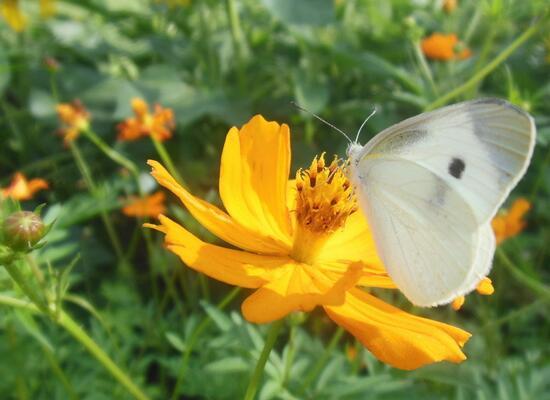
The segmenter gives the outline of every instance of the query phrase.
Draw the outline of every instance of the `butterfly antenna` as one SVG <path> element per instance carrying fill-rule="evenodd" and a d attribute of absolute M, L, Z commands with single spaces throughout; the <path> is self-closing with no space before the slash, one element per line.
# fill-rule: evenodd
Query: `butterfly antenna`
<path fill-rule="evenodd" d="M 311 115 L 322 122 L 340 133 L 351 143 L 353 143 L 349 136 L 344 132 L 332 124 L 325 120 L 319 116 L 302 107 L 293 101 L 290 101 L 292 105 L 300 110 L 305 112 Z"/>
<path fill-rule="evenodd" d="M 358 143 L 358 141 L 360 134 L 361 131 L 368 121 L 377 111 L 376 107 L 375 106 L 373 110 L 371 113 L 364 121 L 360 127 L 358 131 L 355 139 L 355 143 Z"/>

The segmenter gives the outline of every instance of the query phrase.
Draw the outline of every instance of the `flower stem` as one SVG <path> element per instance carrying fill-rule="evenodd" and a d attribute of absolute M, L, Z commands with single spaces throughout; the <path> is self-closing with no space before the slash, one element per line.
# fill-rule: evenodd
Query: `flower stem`
<path fill-rule="evenodd" d="M 526 274 L 511 261 L 502 249 L 503 248 L 498 248 L 496 253 L 498 258 L 504 266 L 508 269 L 516 279 L 537 294 L 542 297 L 548 302 L 550 299 L 550 288 L 537 280 L 532 278 Z"/>
<path fill-rule="evenodd" d="M 63 328 L 85 347 L 121 385 L 123 385 L 137 400 L 148 400 L 148 398 L 137 386 L 110 358 L 96 342 L 66 313 L 61 311 L 59 315 L 59 319 L 54 321 Z M 20 308 L 35 313 L 39 313 L 40 309 L 35 304 L 31 304 L 25 301 L 4 295 L 0 295 L 0 304 L 8 305 L 15 308 Z"/>
<path fill-rule="evenodd" d="M 172 400 L 176 400 L 178 397 L 179 390 L 183 382 L 190 356 L 194 347 L 202 333 L 208 326 L 211 322 L 210 316 L 206 316 L 197 326 L 191 336 L 188 342 L 185 343 L 185 347 L 182 358 L 181 364 L 179 369 L 178 378 L 171 397 Z M 240 292 L 240 288 L 236 287 L 225 296 L 217 306 L 218 310 L 223 310 L 238 294 Z"/>
<path fill-rule="evenodd" d="M 83 135 L 87 138 L 95 145 L 108 157 L 116 163 L 127 169 L 136 176 L 138 173 L 138 169 L 134 163 L 112 148 L 100 137 L 91 129 L 89 128 L 84 130 L 83 131 Z"/>
<path fill-rule="evenodd" d="M 103 350 L 69 315 L 62 311 L 59 318 L 58 323 L 61 326 L 87 349 L 109 372 L 112 376 L 132 394 L 136 399 L 143 400 L 147 400 L 148 398 L 135 384 L 111 359 Z"/>
<path fill-rule="evenodd" d="M 45 314 L 50 314 L 45 298 L 36 294 L 39 292 L 37 288 L 32 285 L 29 280 L 23 273 L 21 269 L 23 267 L 16 261 L 11 261 L 3 264 L 6 270 L 12 279 L 22 291 L 36 306 L 39 310 Z"/>
<path fill-rule="evenodd" d="M 422 73 L 424 74 L 426 79 L 429 83 L 433 93 L 436 97 L 439 93 L 437 87 L 433 78 L 433 75 L 424 55 L 421 48 L 420 42 L 417 40 L 412 43 L 415 55 L 421 68 Z"/>
<path fill-rule="evenodd" d="M 447 93 L 435 100 L 426 107 L 425 111 L 432 110 L 445 104 L 449 101 L 462 94 L 473 87 L 483 79 L 503 62 L 519 47 L 538 31 L 541 26 L 542 17 L 539 21 L 532 25 L 489 63 L 485 67 L 481 69 L 472 77 L 462 85 Z"/>
<path fill-rule="evenodd" d="M 187 185 L 178 172 L 173 163 L 172 160 L 163 143 L 152 135 L 150 135 L 152 141 L 154 145 L 157 152 L 166 166 L 169 172 L 175 177 L 179 184 L 185 188 L 189 187 Z"/>
<path fill-rule="evenodd" d="M 97 187 L 92 177 L 90 170 L 79 149 L 75 142 L 73 141 L 68 144 L 73 155 L 73 156 L 90 192 L 94 197 L 98 198 Z M 123 250 L 113 225 L 107 214 L 104 210 L 101 210 L 100 214 L 107 231 L 109 237 L 111 241 L 117 257 L 119 260 L 123 260 Z"/>
<path fill-rule="evenodd" d="M 281 319 L 274 322 L 271 326 L 262 351 L 258 360 L 254 371 L 245 393 L 244 400 L 253 400 L 257 391 L 262 378 L 265 365 L 272 350 L 285 320 Z"/>

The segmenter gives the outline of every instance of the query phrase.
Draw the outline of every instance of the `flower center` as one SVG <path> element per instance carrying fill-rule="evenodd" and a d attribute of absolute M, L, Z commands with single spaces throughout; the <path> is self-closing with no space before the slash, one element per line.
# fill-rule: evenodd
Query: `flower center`
<path fill-rule="evenodd" d="M 308 169 L 296 171 L 296 215 L 297 227 L 294 237 L 293 248 L 291 254 L 298 261 L 308 263 L 314 261 L 323 246 L 332 233 L 343 227 L 348 216 L 357 210 L 357 201 L 352 187 L 346 175 L 345 164 L 340 164 L 336 158 L 326 167 L 324 153 L 319 157 L 315 157 Z"/>

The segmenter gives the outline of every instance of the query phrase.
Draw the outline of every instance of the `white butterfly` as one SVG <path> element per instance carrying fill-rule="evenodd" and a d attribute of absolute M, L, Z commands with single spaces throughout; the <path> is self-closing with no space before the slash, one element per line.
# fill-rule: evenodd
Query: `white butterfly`
<path fill-rule="evenodd" d="M 473 290 L 490 270 L 495 249 L 495 239 L 491 226 L 491 220 L 509 193 L 526 171 L 534 149 L 536 130 L 533 118 L 527 113 L 506 101 L 498 99 L 482 99 L 455 104 L 410 118 L 384 130 L 363 146 L 355 142 L 348 147 L 351 181 L 355 186 L 361 208 L 370 225 L 378 252 L 390 276 L 397 286 L 413 304 L 421 306 L 434 306 L 446 303 Z"/>

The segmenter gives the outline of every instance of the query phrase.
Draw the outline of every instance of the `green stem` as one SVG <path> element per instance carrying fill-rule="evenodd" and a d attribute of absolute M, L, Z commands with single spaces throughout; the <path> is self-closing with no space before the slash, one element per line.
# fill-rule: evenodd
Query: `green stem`
<path fill-rule="evenodd" d="M 167 168 L 169 172 L 173 175 L 180 185 L 187 189 L 187 185 L 175 167 L 170 156 L 165 147 L 163 143 L 152 135 L 150 135 L 152 141 L 154 145 L 157 152 L 161 158 L 164 164 Z"/>
<path fill-rule="evenodd" d="M 22 265 L 15 261 L 11 261 L 3 264 L 6 270 L 10 276 L 23 292 L 44 314 L 49 315 L 50 313 L 47 303 L 44 297 L 38 295 L 37 293 L 42 293 L 35 287 L 30 283 L 28 277 L 25 276 L 22 271 Z"/>
<path fill-rule="evenodd" d="M 301 393 L 303 394 L 310 385 L 317 377 L 322 370 L 330 356 L 333 354 L 334 349 L 339 342 L 344 332 L 344 330 L 339 326 L 333 335 L 328 345 L 322 355 L 317 362 L 306 376 L 301 386 Z"/>
<path fill-rule="evenodd" d="M 136 399 L 144 400 L 149 399 L 134 383 L 111 359 L 103 350 L 69 315 L 64 312 L 61 312 L 58 324 L 66 330 L 90 352 L 118 382 L 126 388 Z"/>
<path fill-rule="evenodd" d="M 278 336 L 284 323 L 283 319 L 273 322 L 271 326 L 262 351 L 258 360 L 254 371 L 248 385 L 244 398 L 244 400 L 252 400 L 254 399 L 260 383 L 262 379 L 265 365 L 274 346 Z"/>
<path fill-rule="evenodd" d="M 112 148 L 90 128 L 89 128 L 82 131 L 83 135 L 91 141 L 95 145 L 108 157 L 116 163 L 127 169 L 136 176 L 138 173 L 138 169 L 134 163 Z"/>
<path fill-rule="evenodd" d="M 537 280 L 532 278 L 526 274 L 513 263 L 508 257 L 502 249 L 503 248 L 498 248 L 496 253 L 499 260 L 512 274 L 516 279 L 537 294 L 542 297 L 547 301 L 550 301 L 550 288 Z"/>
<path fill-rule="evenodd" d="M 149 399 L 137 386 L 110 358 L 96 342 L 66 313 L 62 311 L 59 315 L 59 319 L 54 321 L 63 328 L 85 347 L 121 385 L 123 385 L 136 399 L 145 400 Z M 0 295 L 0 304 L 7 305 L 16 308 L 24 309 L 34 313 L 40 313 L 40 310 L 33 304 L 8 296 Z"/>
<path fill-rule="evenodd" d="M 449 101 L 460 95 L 476 85 L 503 62 L 519 47 L 538 31 L 541 26 L 542 19 L 532 25 L 521 35 L 507 47 L 492 61 L 483 68 L 479 70 L 476 74 L 462 85 L 447 93 L 435 100 L 426 107 L 426 111 L 431 110 L 446 104 Z"/>
<path fill-rule="evenodd" d="M 245 81 L 244 59 L 247 57 L 248 50 L 242 30 L 239 16 L 234 0 L 226 0 L 226 6 L 230 27 L 234 51 L 237 57 L 239 78 L 239 82 L 241 89 L 244 89 Z"/>
<path fill-rule="evenodd" d="M 92 196 L 99 199 L 97 187 L 92 177 L 90 170 L 79 149 L 75 142 L 73 140 L 69 145 L 74 158 L 81 173 Z M 100 214 L 107 231 L 109 237 L 111 241 L 117 257 L 121 262 L 124 256 L 121 244 L 111 221 L 105 210 L 101 210 Z"/>
<path fill-rule="evenodd" d="M 172 400 L 176 400 L 178 397 L 179 390 L 182 384 L 190 357 L 193 349 L 198 340 L 201 336 L 203 332 L 211 322 L 210 316 L 206 316 L 198 325 L 195 329 L 185 347 L 182 357 L 182 361 L 179 369 L 178 378 L 171 397 Z M 223 310 L 238 294 L 240 292 L 240 288 L 236 287 L 225 296 L 217 306 L 218 310 Z"/>
<path fill-rule="evenodd" d="M 415 55 L 420 65 L 422 72 L 430 85 L 434 95 L 438 96 L 439 92 L 436 85 L 430 68 L 422 51 L 419 41 L 413 41 L 413 46 Z"/>
<path fill-rule="evenodd" d="M 73 386 L 61 368 L 57 359 L 54 354 L 49 348 L 44 345 L 41 345 L 45 355 L 47 359 L 53 372 L 57 377 L 60 381 L 67 392 L 69 398 L 73 400 L 79 399 Z"/>

